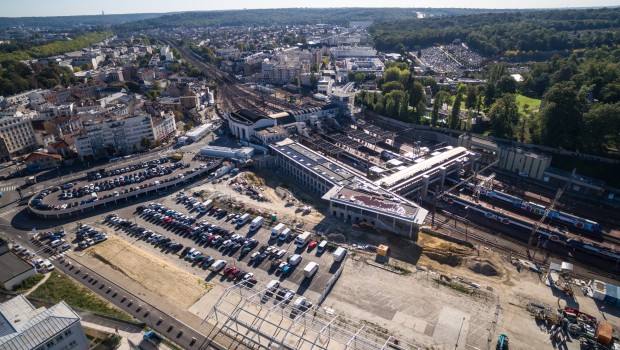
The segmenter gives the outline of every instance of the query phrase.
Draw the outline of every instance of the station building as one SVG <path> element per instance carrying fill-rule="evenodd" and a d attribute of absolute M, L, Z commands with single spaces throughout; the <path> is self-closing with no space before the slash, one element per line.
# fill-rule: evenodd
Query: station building
<path fill-rule="evenodd" d="M 330 202 L 330 214 L 353 224 L 364 224 L 395 233 L 411 237 L 423 223 L 429 212 L 395 193 L 378 186 L 356 174 L 334 160 L 329 159 L 322 155 L 288 138 L 282 141 L 270 144 L 270 148 L 275 157 L 276 164 L 282 171 L 296 180 L 305 188 Z"/>

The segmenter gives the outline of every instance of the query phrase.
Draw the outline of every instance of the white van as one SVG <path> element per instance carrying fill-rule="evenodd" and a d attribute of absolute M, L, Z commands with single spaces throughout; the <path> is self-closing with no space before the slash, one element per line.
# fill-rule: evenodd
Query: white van
<path fill-rule="evenodd" d="M 322 253 L 325 249 L 328 243 L 328 241 L 326 240 L 322 240 L 319 244 L 317 248 L 317 251 L 318 253 Z"/>
<path fill-rule="evenodd" d="M 284 223 L 279 223 L 273 228 L 270 237 L 270 239 L 274 239 L 277 238 L 280 234 L 286 227 Z"/>
<path fill-rule="evenodd" d="M 309 262 L 304 269 L 304 275 L 306 278 L 310 278 L 311 277 L 315 274 L 319 267 L 319 264 L 318 264 L 314 262 Z"/>
<path fill-rule="evenodd" d="M 333 260 L 337 262 L 342 260 L 346 255 L 347 251 L 346 249 L 342 247 L 338 247 L 334 253 L 333 254 Z"/>
<path fill-rule="evenodd" d="M 285 241 L 288 237 L 291 231 L 291 229 L 290 228 L 286 228 L 280 233 L 279 238 L 280 241 Z"/>
<path fill-rule="evenodd" d="M 299 254 L 293 254 L 288 258 L 288 262 L 291 266 L 295 266 L 299 264 L 301 262 L 302 258 L 303 257 Z"/>
<path fill-rule="evenodd" d="M 226 265 L 227 264 L 225 260 L 216 260 L 211 266 L 211 270 L 214 272 L 218 272 L 223 269 Z"/>

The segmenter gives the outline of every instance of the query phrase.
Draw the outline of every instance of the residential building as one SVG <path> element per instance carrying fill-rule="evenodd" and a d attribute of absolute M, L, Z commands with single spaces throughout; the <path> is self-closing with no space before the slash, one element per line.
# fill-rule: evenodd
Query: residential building
<path fill-rule="evenodd" d="M 81 317 L 63 301 L 48 308 L 41 307 L 36 309 L 24 296 L 19 295 L 0 304 L 0 344 L 3 350 L 22 350 L 26 349 L 39 350 L 85 350 L 89 348 L 89 342 L 80 321 Z"/>
<path fill-rule="evenodd" d="M 30 277 L 35 275 L 36 273 L 35 267 L 24 260 L 8 249 L 7 244 L 0 244 L 0 283 L 3 288 L 10 291 L 15 287 L 20 285 L 25 280 Z M 0 345 L 3 343 L 0 340 Z M 2 329 L 1 324 L 0 329 Z"/>
<path fill-rule="evenodd" d="M 124 118 L 112 118 L 84 123 L 83 135 L 74 138 L 77 153 L 80 158 L 103 158 L 108 157 L 114 154 L 125 154 L 144 149 L 142 140 L 146 138 L 154 145 L 155 139 L 155 134 L 152 119 L 150 115 L 138 115 Z"/>
<path fill-rule="evenodd" d="M 31 122 L 36 115 L 35 113 L 25 114 L 19 111 L 11 110 L 0 112 L 0 136 L 4 141 L 8 152 L 11 156 L 26 153 L 32 150 L 36 147 L 37 143 Z"/>
<path fill-rule="evenodd" d="M 58 154 L 40 152 L 33 152 L 24 158 L 24 162 L 29 171 L 33 172 L 56 167 L 61 166 L 62 156 Z"/>
<path fill-rule="evenodd" d="M 176 134 L 176 126 L 175 117 L 173 113 L 168 113 L 162 116 L 157 116 L 152 118 L 153 124 L 154 136 L 155 140 L 160 140 L 164 139 L 168 137 L 174 137 Z"/>

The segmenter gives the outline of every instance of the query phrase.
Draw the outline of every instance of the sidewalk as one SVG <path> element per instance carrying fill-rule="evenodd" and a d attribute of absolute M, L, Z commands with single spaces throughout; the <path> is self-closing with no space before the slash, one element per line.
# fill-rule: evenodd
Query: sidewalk
<path fill-rule="evenodd" d="M 134 345 L 139 345 L 143 340 L 144 331 L 140 330 L 139 331 L 136 327 L 135 331 L 119 329 L 118 334 L 122 337 L 120 345 L 117 349 L 120 350 L 133 350 L 129 344 L 129 339 Z M 101 325 L 81 320 L 83 327 L 92 329 L 112 334 L 117 333 L 115 328 L 108 327 Z M 159 345 L 159 349 L 172 350 L 172 349 L 163 343 Z"/>

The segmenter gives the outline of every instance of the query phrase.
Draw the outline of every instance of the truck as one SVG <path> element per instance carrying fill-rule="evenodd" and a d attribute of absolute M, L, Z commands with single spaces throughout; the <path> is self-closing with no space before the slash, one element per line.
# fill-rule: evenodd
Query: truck
<path fill-rule="evenodd" d="M 278 237 L 283 231 L 286 227 L 284 223 L 278 223 L 272 230 L 272 232 L 270 236 L 270 239 L 274 239 Z"/>
<path fill-rule="evenodd" d="M 291 231 L 291 229 L 290 228 L 286 228 L 280 233 L 279 238 L 280 241 L 285 241 L 288 237 Z"/>
<path fill-rule="evenodd" d="M 158 334 L 151 330 L 149 331 L 148 331 L 144 334 L 143 339 L 152 345 L 156 347 L 157 347 L 163 342 L 164 338 Z"/>
<path fill-rule="evenodd" d="M 264 222 L 264 218 L 261 216 L 256 216 L 252 221 L 249 229 L 252 231 L 259 229 L 263 224 Z"/>
<path fill-rule="evenodd" d="M 249 220 L 250 216 L 247 212 L 246 214 L 243 214 L 237 221 L 237 225 L 244 225 Z"/>
<path fill-rule="evenodd" d="M 338 247 L 333 254 L 333 258 L 335 262 L 343 261 L 342 260 L 346 255 L 347 251 L 346 249 L 342 247 Z"/>
<path fill-rule="evenodd" d="M 314 262 L 310 262 L 305 266 L 304 271 L 304 275 L 306 278 L 310 278 L 311 277 L 315 274 L 319 267 L 319 264 L 318 264 Z"/>
<path fill-rule="evenodd" d="M 295 241 L 295 242 L 299 248 L 301 248 L 307 244 L 310 239 L 310 237 L 311 233 L 309 231 L 305 231 L 297 237 Z"/>

